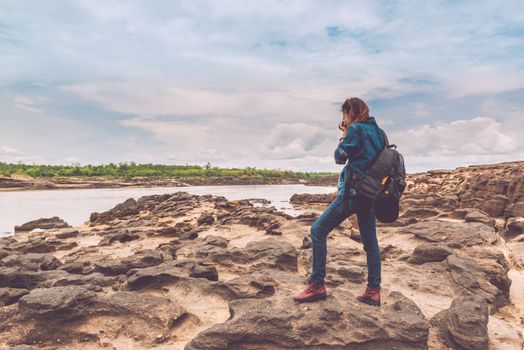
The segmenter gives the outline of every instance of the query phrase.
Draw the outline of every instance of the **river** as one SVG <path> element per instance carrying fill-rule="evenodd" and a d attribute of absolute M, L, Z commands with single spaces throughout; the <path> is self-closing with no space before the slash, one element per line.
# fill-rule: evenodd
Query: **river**
<path fill-rule="evenodd" d="M 162 194 L 183 191 L 195 194 L 209 194 L 223 196 L 230 200 L 262 198 L 271 201 L 271 205 L 291 215 L 296 215 L 301 212 L 294 210 L 288 199 L 295 193 L 330 193 L 336 191 L 334 187 L 309 186 L 301 185 L 253 185 L 249 186 L 237 185 L 235 186 L 204 186 L 180 187 L 130 188 L 102 189 L 77 189 L 26 191 L 0 192 L 0 235 L 9 235 L 13 233 L 15 225 L 20 225 L 28 221 L 40 218 L 57 216 L 74 226 L 80 225 L 89 219 L 90 213 L 104 211 L 109 209 L 131 197 L 136 199 L 146 195 Z"/>

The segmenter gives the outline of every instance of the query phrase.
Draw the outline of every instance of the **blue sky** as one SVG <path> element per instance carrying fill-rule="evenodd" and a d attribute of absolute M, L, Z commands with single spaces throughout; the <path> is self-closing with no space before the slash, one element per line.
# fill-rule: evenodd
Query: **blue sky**
<path fill-rule="evenodd" d="M 50 1 L 0 0 L 0 161 L 57 164 L 96 164 L 127 161 L 227 166 L 337 171 L 332 157 L 338 138 L 339 105 L 346 97 L 359 96 L 369 103 L 373 116 L 405 156 L 408 172 L 524 159 L 524 1 L 140 1 Z"/>

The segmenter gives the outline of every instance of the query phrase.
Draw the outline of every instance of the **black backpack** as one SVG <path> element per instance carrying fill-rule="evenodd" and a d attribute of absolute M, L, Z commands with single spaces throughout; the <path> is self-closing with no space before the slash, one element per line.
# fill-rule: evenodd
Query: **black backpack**
<path fill-rule="evenodd" d="M 354 178 L 357 194 L 361 200 L 366 201 L 369 205 L 374 206 L 377 219 L 382 222 L 389 223 L 396 221 L 399 214 L 399 204 L 400 198 L 406 186 L 405 179 L 406 175 L 403 156 L 396 149 L 396 145 L 390 145 L 387 136 L 383 130 L 379 128 L 384 138 L 385 147 L 380 153 L 374 162 L 366 172 L 365 176 L 358 178 Z"/>

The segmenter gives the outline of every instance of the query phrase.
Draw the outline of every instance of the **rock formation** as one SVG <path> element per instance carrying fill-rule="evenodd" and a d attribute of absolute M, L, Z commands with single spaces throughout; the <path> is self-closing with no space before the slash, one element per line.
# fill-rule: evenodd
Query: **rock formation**
<path fill-rule="evenodd" d="M 42 229 L 61 228 L 68 227 L 72 227 L 63 220 L 56 216 L 51 218 L 43 218 L 35 220 L 30 221 L 24 224 L 19 226 L 15 226 L 15 232 L 22 231 L 30 231 L 37 228 Z"/>
<path fill-rule="evenodd" d="M 380 309 L 357 302 L 355 296 L 366 287 L 366 258 L 360 242 L 355 218 L 346 221 L 328 236 L 327 300 L 310 304 L 294 304 L 290 296 L 303 288 L 311 263 L 310 225 L 332 197 L 295 196 L 294 202 L 307 212 L 293 218 L 271 207 L 256 207 L 247 200 L 229 201 L 222 197 L 191 195 L 183 192 L 130 199 L 105 212 L 91 214 L 90 220 L 80 227 L 50 227 L 41 232 L 22 232 L 0 239 L 0 345 L 10 349 L 144 349 L 148 348 L 196 350 L 245 349 L 522 349 L 524 299 L 518 289 L 524 287 L 524 234 L 521 229 L 523 162 L 436 171 L 410 175 L 400 219 L 394 224 L 379 224 L 377 228 L 382 255 L 383 283 L 383 302 Z"/>

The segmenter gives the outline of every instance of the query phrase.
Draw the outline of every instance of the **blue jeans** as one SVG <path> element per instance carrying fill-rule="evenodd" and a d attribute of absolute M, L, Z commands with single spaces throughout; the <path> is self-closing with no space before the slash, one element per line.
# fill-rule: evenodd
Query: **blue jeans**
<path fill-rule="evenodd" d="M 326 259 L 327 249 L 326 238 L 328 234 L 344 220 L 356 212 L 361 239 L 367 258 L 368 280 L 368 287 L 379 288 L 381 281 L 381 259 L 376 232 L 376 220 L 374 208 L 365 204 L 356 196 L 350 196 L 346 199 L 339 195 L 332 202 L 319 218 L 315 221 L 311 227 L 311 236 L 313 252 L 312 271 L 310 278 L 311 282 L 318 285 L 323 285 L 326 272 Z"/>

